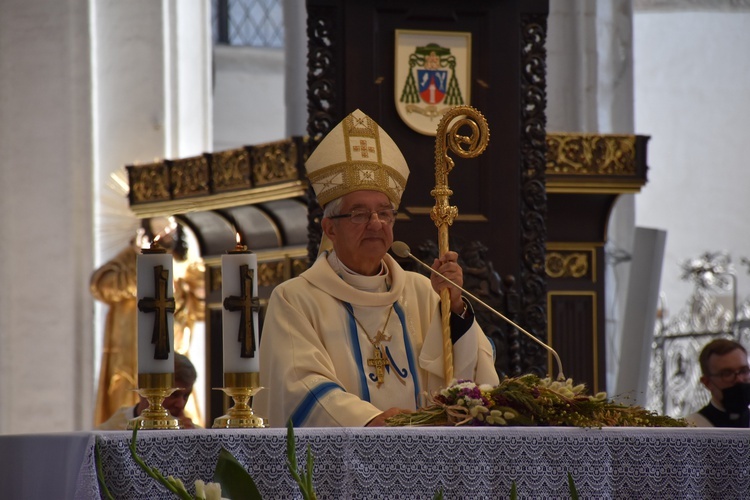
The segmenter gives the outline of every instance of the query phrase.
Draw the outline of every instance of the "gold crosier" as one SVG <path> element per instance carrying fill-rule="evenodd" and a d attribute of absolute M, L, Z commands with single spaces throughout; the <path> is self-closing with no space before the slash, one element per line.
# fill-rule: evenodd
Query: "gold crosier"
<path fill-rule="evenodd" d="M 458 214 L 458 207 L 449 205 L 449 198 L 454 192 L 448 188 L 448 175 L 454 167 L 454 162 L 448 155 L 448 149 L 461 158 L 473 158 L 479 156 L 486 148 L 489 141 L 489 128 L 486 120 L 480 112 L 471 106 L 456 106 L 447 111 L 443 116 L 437 128 L 435 148 L 435 187 L 430 194 L 437 200 L 431 212 L 431 217 L 438 229 L 438 249 L 441 258 L 449 249 L 449 228 Z M 450 331 L 450 291 L 446 288 L 441 291 L 441 306 L 445 383 L 450 384 L 453 378 L 453 355 Z M 469 135 L 460 135 L 460 131 L 468 128 Z"/>

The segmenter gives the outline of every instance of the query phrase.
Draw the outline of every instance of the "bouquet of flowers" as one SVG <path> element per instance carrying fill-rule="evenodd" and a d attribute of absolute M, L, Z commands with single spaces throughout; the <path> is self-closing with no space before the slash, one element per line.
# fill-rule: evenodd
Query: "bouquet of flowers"
<path fill-rule="evenodd" d="M 491 426 L 564 426 L 587 427 L 626 426 L 645 427 L 684 427 L 688 424 L 683 420 L 661 415 L 638 406 L 630 406 L 610 401 L 604 391 L 592 396 L 586 394 L 585 384 L 573 385 L 572 378 L 565 381 L 554 381 L 549 378 L 542 379 L 535 375 L 526 375 L 519 377 L 507 377 L 496 386 L 480 385 L 468 380 L 460 380 L 430 397 L 428 406 L 409 414 L 399 414 L 387 420 L 387 426 L 427 426 L 431 425 L 454 426 L 464 425 Z"/>

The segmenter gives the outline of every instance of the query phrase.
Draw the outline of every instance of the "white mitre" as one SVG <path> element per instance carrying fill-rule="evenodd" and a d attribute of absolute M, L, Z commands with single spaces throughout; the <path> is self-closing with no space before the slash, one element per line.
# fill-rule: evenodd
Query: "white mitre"
<path fill-rule="evenodd" d="M 405 158 L 391 137 L 373 120 L 358 108 L 342 120 L 320 143 L 306 162 L 307 175 L 321 206 L 325 206 L 328 202 L 354 191 L 371 190 L 382 192 L 398 207 L 410 173 Z"/>

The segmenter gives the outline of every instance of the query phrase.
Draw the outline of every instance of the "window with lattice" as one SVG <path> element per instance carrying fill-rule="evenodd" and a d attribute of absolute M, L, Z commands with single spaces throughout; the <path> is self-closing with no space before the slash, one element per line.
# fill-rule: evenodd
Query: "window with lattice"
<path fill-rule="evenodd" d="M 212 0 L 212 10 L 213 38 L 214 44 L 275 48 L 282 48 L 284 44 L 283 10 L 281 0 Z"/>

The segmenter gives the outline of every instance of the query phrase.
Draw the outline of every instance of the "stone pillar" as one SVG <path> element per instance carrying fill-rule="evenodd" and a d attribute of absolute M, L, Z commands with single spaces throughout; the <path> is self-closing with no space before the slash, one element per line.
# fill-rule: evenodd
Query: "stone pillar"
<path fill-rule="evenodd" d="M 89 4 L 88 0 L 41 0 L 37 1 L 5 0 L 0 17 L 0 199 L 0 284 L 0 433 L 23 433 L 68 431 L 85 427 L 93 407 L 93 342 L 91 322 L 91 300 L 87 290 L 92 264 L 92 113 L 88 26 Z"/>

